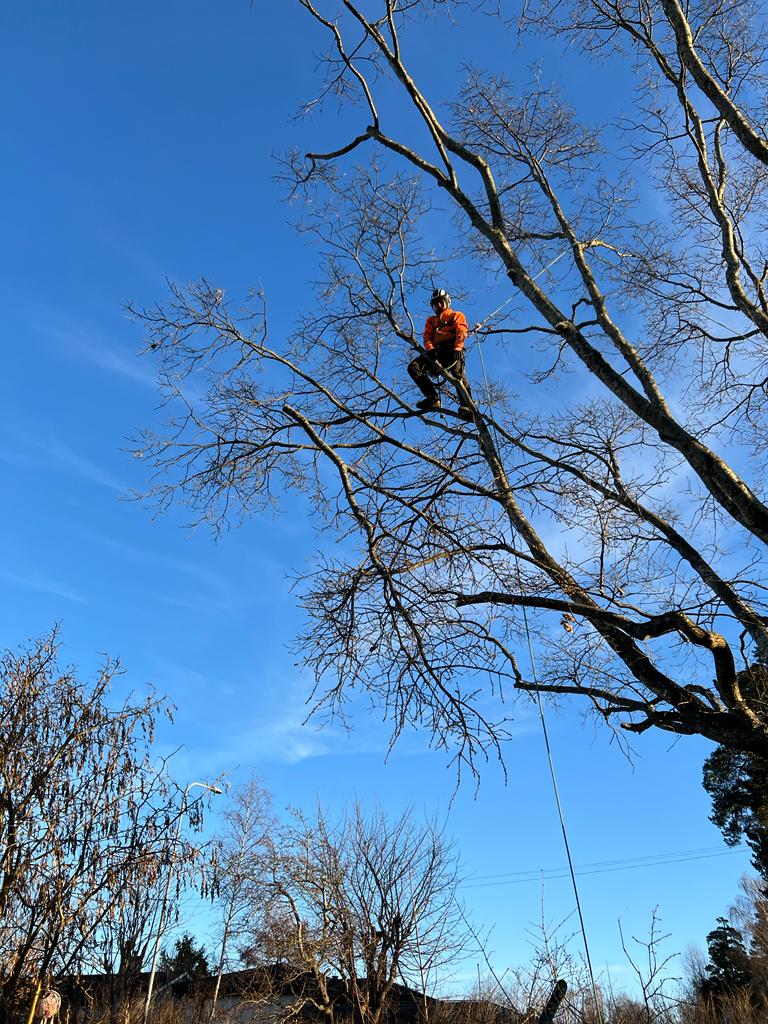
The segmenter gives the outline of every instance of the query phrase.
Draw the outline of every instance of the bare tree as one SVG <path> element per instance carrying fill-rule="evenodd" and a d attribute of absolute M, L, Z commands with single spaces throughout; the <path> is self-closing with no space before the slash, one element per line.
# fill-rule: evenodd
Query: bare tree
<path fill-rule="evenodd" d="M 190 801 L 169 774 L 167 762 L 161 760 L 153 778 L 148 769 L 145 779 L 126 780 L 126 785 L 144 786 L 147 799 L 137 807 L 127 806 L 122 820 L 126 845 L 140 854 L 113 874 L 109 910 L 82 950 L 78 964 L 80 969 L 94 971 L 106 977 L 103 999 L 108 1002 L 110 1022 L 117 1022 L 131 997 L 135 997 L 140 976 L 152 963 L 153 952 L 179 921 L 182 896 L 196 889 L 202 897 L 211 895 L 210 869 L 205 859 L 208 843 L 200 841 L 195 834 L 202 830 L 208 791 Z"/>
<path fill-rule="evenodd" d="M 667 991 L 673 981 L 680 980 L 669 976 L 668 969 L 676 954 L 663 955 L 662 947 L 670 935 L 660 933 L 659 909 L 655 907 L 652 913 L 648 936 L 645 940 L 632 937 L 633 942 L 642 952 L 642 959 L 629 951 L 620 921 L 619 928 L 623 950 L 633 971 L 642 994 L 642 1013 L 637 1015 L 637 1020 L 647 1024 L 651 1024 L 655 1021 L 668 1019 L 672 1014 L 674 1000 L 670 998 Z"/>
<path fill-rule="evenodd" d="M 231 794 L 231 802 L 224 813 L 224 827 L 216 842 L 216 893 L 221 910 L 221 941 L 216 981 L 211 1002 L 209 1021 L 215 1019 L 219 991 L 223 972 L 232 962 L 232 950 L 244 941 L 250 924 L 265 898 L 265 885 L 276 822 L 269 793 L 259 780 L 252 778 Z"/>
<path fill-rule="evenodd" d="M 436 13 L 483 19 L 489 5 L 481 3 L 296 0 L 316 29 L 327 34 L 326 75 L 308 112 L 320 115 L 331 96 L 360 121 L 358 132 L 336 139 L 338 119 L 330 118 L 328 151 L 291 155 L 284 169 L 294 199 L 305 202 L 302 230 L 322 254 L 317 303 L 284 342 L 269 339 L 263 295 L 242 309 L 205 281 L 154 308 L 134 311 L 145 324 L 172 406 L 170 429 L 147 433 L 138 446 L 158 471 L 154 493 L 161 505 L 177 495 L 213 525 L 272 506 L 282 488 L 303 490 L 337 545 L 303 580 L 309 624 L 299 642 L 317 678 L 316 704 L 342 713 L 350 686 L 361 686 L 388 710 L 396 734 L 408 723 L 430 728 L 437 742 L 471 765 L 506 734 L 499 698 L 505 687 L 582 697 L 607 720 L 634 734 L 654 727 L 766 756 L 768 744 L 766 705 L 740 688 L 738 671 L 767 652 L 764 555 L 768 512 L 761 496 L 768 380 L 768 251 L 763 240 L 766 196 L 762 23 L 744 7 L 700 3 L 684 13 L 675 0 L 528 4 L 522 26 L 574 34 L 583 50 L 631 47 L 639 77 L 636 107 L 617 137 L 580 123 L 555 84 L 520 85 L 474 69 L 453 103 L 431 101 L 437 72 L 426 68 L 422 84 L 404 61 L 408 33 Z M 509 280 L 512 312 L 475 331 L 475 343 L 484 340 L 491 379 L 471 393 L 435 364 L 435 376 L 450 380 L 474 417 L 470 427 L 449 412 L 416 420 L 404 366 L 419 346 L 421 311 L 430 281 L 454 279 L 467 264 Z M 534 342 L 531 408 L 523 407 L 495 372 L 493 354 L 511 339 Z M 432 203 L 447 203 L 461 228 L 457 250 L 436 256 L 427 244 Z M 526 669 L 528 634 L 542 652 L 540 679 Z M 184 381 L 208 379 L 205 398 L 185 399 Z M 474 27 L 496 33 L 504 26 L 499 13 Z M 659 191 L 650 213 L 643 188 L 648 181 Z M 604 65 L 588 66 L 597 86 Z"/>
<path fill-rule="evenodd" d="M 163 887 L 167 872 L 174 860 L 169 823 L 178 812 L 176 804 L 178 791 L 167 776 L 166 768 L 163 764 L 156 774 L 157 782 L 153 801 L 125 809 L 122 825 L 128 847 L 141 852 L 141 856 L 123 865 L 113 875 L 108 897 L 109 909 L 82 949 L 76 964 L 78 971 L 102 974 L 106 979 L 105 990 L 101 995 L 109 1021 L 116 1023 L 127 1000 L 135 994 L 137 982 L 149 960 L 158 925 Z M 185 848 L 183 858 L 190 868 L 194 859 L 189 848 Z"/>
<path fill-rule="evenodd" d="M 321 808 L 312 820 L 297 812 L 291 825 L 282 832 L 275 847 L 268 896 L 246 955 L 251 961 L 284 966 L 276 975 L 282 987 L 289 980 L 295 996 L 288 1013 L 295 1016 L 310 1005 L 332 1023 L 340 1012 L 363 1024 L 379 1024 L 388 1017 L 395 985 L 423 977 L 422 971 L 448 966 L 462 951 L 464 931 L 456 902 L 457 866 L 454 851 L 441 830 L 430 824 L 418 824 L 410 810 L 392 821 L 378 808 L 366 816 L 357 804 L 338 823 L 331 823 Z"/>
<path fill-rule="evenodd" d="M 174 814 L 176 789 L 163 764 L 159 769 L 150 761 L 149 752 L 157 716 L 170 712 L 166 702 L 152 694 L 139 701 L 119 703 L 107 695 L 120 666 L 107 659 L 92 684 L 79 681 L 73 669 L 58 668 L 58 636 L 54 633 L 19 652 L 8 651 L 1 657 L 0 740 L 0 1016 L 8 1021 L 24 1003 L 23 992 L 38 992 L 50 977 L 80 971 L 85 964 L 104 963 L 118 922 L 124 922 L 147 898 L 141 894 L 161 872 L 169 857 L 167 824 Z M 111 952 L 120 958 L 118 971 L 138 970 L 143 952 L 138 929 L 122 931 L 123 945 Z"/>

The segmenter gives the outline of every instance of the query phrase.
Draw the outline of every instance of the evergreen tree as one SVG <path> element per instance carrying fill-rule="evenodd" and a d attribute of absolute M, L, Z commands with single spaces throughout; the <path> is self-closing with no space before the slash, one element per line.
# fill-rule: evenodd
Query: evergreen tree
<path fill-rule="evenodd" d="M 707 941 L 709 960 L 705 970 L 706 976 L 701 985 L 701 994 L 707 996 L 719 996 L 749 985 L 752 979 L 749 956 L 744 945 L 742 933 L 731 925 L 726 918 L 718 917 L 717 927 L 707 935 Z"/>
<path fill-rule="evenodd" d="M 166 950 L 160 955 L 159 970 L 168 977 L 169 981 L 186 974 L 192 981 L 208 976 L 210 972 L 205 951 L 204 945 L 196 946 L 194 937 L 186 933 L 176 940 L 172 953 Z"/>
<path fill-rule="evenodd" d="M 764 885 L 768 888 L 768 760 L 750 752 L 732 749 L 721 745 L 717 747 L 703 764 L 703 786 L 712 798 L 712 812 L 710 819 L 723 833 L 727 845 L 734 846 L 745 840 L 752 851 L 752 864 L 761 877 Z M 737 678 L 744 697 L 763 704 L 768 696 L 768 668 L 762 665 L 754 665 L 739 674 Z"/>

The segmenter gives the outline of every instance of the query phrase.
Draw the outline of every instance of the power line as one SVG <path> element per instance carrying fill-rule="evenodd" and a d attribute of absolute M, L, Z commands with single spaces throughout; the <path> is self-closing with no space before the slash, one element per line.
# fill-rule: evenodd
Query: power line
<path fill-rule="evenodd" d="M 655 861 L 661 858 L 686 858 L 704 854 L 713 854 L 719 852 L 724 852 L 722 845 L 701 848 L 653 853 L 629 858 L 620 858 L 583 864 L 579 865 L 580 870 L 636 863 L 643 861 Z M 532 871 L 518 871 L 516 872 L 496 872 L 483 875 L 477 875 L 473 876 L 476 882 L 530 874 Z M 743 843 L 730 849 L 746 850 L 747 848 Z M 560 870 L 560 868 L 550 868 L 545 870 Z"/>
<path fill-rule="evenodd" d="M 575 874 L 579 876 L 608 873 L 707 859 L 734 854 L 746 850 L 747 846 L 741 845 L 731 849 L 713 848 L 705 848 L 610 861 L 588 863 L 574 868 Z M 501 873 L 497 875 L 475 876 L 479 880 L 463 883 L 462 888 L 480 888 L 519 884 L 535 881 L 560 879 L 569 877 L 569 870 L 564 867 L 543 869 L 529 869 L 524 871 Z"/>

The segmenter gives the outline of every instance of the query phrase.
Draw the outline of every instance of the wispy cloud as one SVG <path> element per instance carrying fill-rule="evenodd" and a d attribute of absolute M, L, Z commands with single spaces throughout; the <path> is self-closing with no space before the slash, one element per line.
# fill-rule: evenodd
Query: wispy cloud
<path fill-rule="evenodd" d="M 64 468 L 69 470 L 81 478 L 124 494 L 129 491 L 129 485 L 124 481 L 97 464 L 87 456 L 62 442 L 50 440 L 46 443 L 40 442 L 45 454 L 55 463 Z"/>
<path fill-rule="evenodd" d="M 48 350 L 58 357 L 71 360 L 128 380 L 143 387 L 156 390 L 157 384 L 156 368 L 148 360 L 140 358 L 138 353 L 139 343 L 138 332 L 129 341 L 117 334 L 117 322 L 106 329 L 100 326 L 92 326 L 76 320 L 59 308 L 38 305 L 35 309 L 34 318 L 28 324 L 30 330 Z"/>
<path fill-rule="evenodd" d="M 93 231 L 96 240 L 144 277 L 156 291 L 165 281 L 180 277 L 170 267 L 141 245 L 131 239 L 131 228 L 128 224 L 115 222 L 111 216 L 111 212 L 105 209 L 99 219 L 99 227 Z"/>
<path fill-rule="evenodd" d="M 126 341 L 115 332 L 87 326 L 75 321 L 60 311 L 50 309 L 37 312 L 38 319 L 29 326 L 42 341 L 59 356 L 124 379 L 157 393 L 183 395 L 185 401 L 199 405 L 208 390 L 206 371 L 201 369 L 197 377 L 193 374 L 180 378 L 161 379 L 157 363 L 146 355 L 140 355 L 140 329 L 132 329 L 130 340 Z"/>
<path fill-rule="evenodd" d="M 147 356 L 140 355 L 140 331 L 133 331 L 131 340 L 127 342 L 115 333 L 88 327 L 74 321 L 61 312 L 50 310 L 38 313 L 38 321 L 30 325 L 41 340 L 59 356 L 124 379 L 157 393 L 161 392 L 167 397 L 183 395 L 185 401 L 199 406 L 203 400 L 209 387 L 204 369 L 185 377 L 162 379 L 156 362 Z"/>
<path fill-rule="evenodd" d="M 18 574 L 0 569 L 0 579 L 25 589 L 79 603 L 85 603 L 86 599 L 83 595 L 66 585 L 59 582 L 34 573 L 30 574 Z"/>
<path fill-rule="evenodd" d="M 5 424 L 6 446 L 0 449 L 0 459 L 13 464 L 46 468 L 56 468 L 90 482 L 124 494 L 130 490 L 129 485 L 110 471 L 97 463 L 88 456 L 46 430 L 38 420 L 25 419 L 15 416 L 13 420 Z"/>
<path fill-rule="evenodd" d="M 279 678 L 267 670 L 267 681 L 262 671 L 254 684 L 238 680 L 236 685 L 237 698 L 231 703 L 226 699 L 219 705 L 224 714 L 216 729 L 217 736 L 224 738 L 199 750 L 199 761 L 202 770 L 212 772 L 259 768 L 269 764 L 296 764 L 321 757 L 387 753 L 387 738 L 380 729 L 365 728 L 365 722 L 348 733 L 341 725 L 317 720 L 306 721 L 309 709 L 306 700 L 311 688 L 310 679 L 298 672 Z M 208 679 L 205 691 L 223 695 L 224 686 L 218 682 L 213 686 Z M 244 705 L 243 693 L 252 695 L 252 701 Z M 232 707 L 231 715 L 226 709 Z"/>
<path fill-rule="evenodd" d="M 186 577 L 195 581 L 198 587 L 193 598 L 180 598 L 175 595 L 156 595 L 157 598 L 165 603 L 207 612 L 231 611 L 235 607 L 231 589 L 223 577 L 193 562 L 175 558 L 161 554 L 154 550 L 131 544 L 90 530 L 87 535 L 89 544 L 96 544 L 134 563 L 148 564 Z M 199 588 L 205 588 L 201 595 Z"/>
<path fill-rule="evenodd" d="M 296 764 L 306 760 L 348 751 L 347 737 L 338 736 L 339 730 L 328 727 L 320 728 L 317 723 L 305 723 L 307 708 L 303 703 L 304 691 L 300 700 L 291 699 L 287 705 L 271 702 L 267 708 L 261 705 L 253 711 L 250 722 L 242 724 L 242 718 L 235 722 L 225 745 L 208 751 L 209 756 L 221 767 L 232 769 L 239 765 L 255 767 L 270 763 Z"/>
<path fill-rule="evenodd" d="M 36 325 L 39 333 L 48 342 L 54 345 L 60 354 L 111 374 L 116 375 L 153 390 L 157 388 L 156 370 L 148 361 L 140 359 L 137 353 L 107 334 L 89 330 L 60 316 L 52 317 L 46 323 Z"/>

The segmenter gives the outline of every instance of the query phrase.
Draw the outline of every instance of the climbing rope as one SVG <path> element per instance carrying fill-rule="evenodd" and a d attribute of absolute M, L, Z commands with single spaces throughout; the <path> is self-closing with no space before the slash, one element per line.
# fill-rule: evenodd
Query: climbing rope
<path fill-rule="evenodd" d="M 583 942 L 587 966 L 595 1009 L 599 1022 L 603 1024 L 602 1008 L 598 995 L 592 964 L 586 929 L 569 841 L 552 752 L 540 691 L 526 608 L 523 605 L 523 614 L 528 650 L 538 709 L 545 745 L 554 796 L 560 824 Z"/>
<path fill-rule="evenodd" d="M 482 321 L 474 325 L 471 334 L 475 334 L 491 321 L 515 298 L 514 292 L 495 310 Z M 554 258 L 533 277 L 531 281 L 535 281 L 545 273 L 566 254 L 570 249 L 570 245 Z"/>
<path fill-rule="evenodd" d="M 595 1009 L 600 1024 L 604 1021 L 595 979 L 587 934 L 565 820 L 564 810 L 562 805 L 549 735 L 542 700 L 526 607 L 523 604 L 523 616 L 529 659 L 545 746 L 554 796 L 562 834 L 585 954 L 586 963 L 591 986 Z M 481 369 L 491 415 L 491 421 L 498 444 L 498 434 L 495 429 L 492 398 L 483 356 L 481 339 L 478 335 L 478 349 Z M 472 333 L 476 333 L 496 316 L 513 298 L 514 298 L 514 294 L 492 313 L 474 327 Z M 565 249 L 541 270 L 532 280 L 536 280 L 564 256 L 570 249 Z M 522 593 L 522 578 L 519 559 L 516 557 L 519 585 Z"/>

